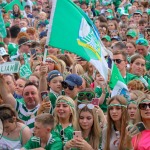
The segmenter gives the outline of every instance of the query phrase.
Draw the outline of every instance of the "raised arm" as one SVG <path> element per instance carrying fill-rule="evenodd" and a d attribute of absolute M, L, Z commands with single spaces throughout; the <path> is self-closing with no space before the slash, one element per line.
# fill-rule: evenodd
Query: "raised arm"
<path fill-rule="evenodd" d="M 6 104 L 10 104 L 14 109 L 16 106 L 16 101 L 12 94 L 11 93 L 8 89 L 7 84 L 5 82 L 2 74 L 0 74 L 0 95 L 2 96 L 3 102 Z"/>
<path fill-rule="evenodd" d="M 48 69 L 47 65 L 42 63 L 40 69 L 40 76 L 39 89 L 39 93 L 41 93 L 43 91 L 47 91 L 47 78 L 46 80 L 47 76 L 47 73 Z"/>

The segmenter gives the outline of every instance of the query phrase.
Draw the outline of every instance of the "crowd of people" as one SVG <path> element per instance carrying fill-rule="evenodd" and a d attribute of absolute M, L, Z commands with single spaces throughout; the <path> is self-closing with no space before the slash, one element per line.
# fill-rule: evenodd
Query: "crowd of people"
<path fill-rule="evenodd" d="M 0 0 L 0 6 L 7 34 L 5 38 L 0 37 L 0 66 L 8 62 L 19 61 L 21 65 L 17 73 L 0 73 L 0 117 L 3 127 L 3 132 L 0 138 L 0 150 L 28 150 L 32 149 L 41 150 L 110 150 L 150 150 L 150 53 L 150 0 L 71 0 L 74 4 L 81 8 L 92 21 L 95 25 L 100 36 L 101 41 L 107 50 L 104 55 L 110 71 L 114 61 L 121 74 L 130 94 L 130 100 L 128 100 L 122 95 L 110 96 L 113 89 L 109 86 L 110 78 L 110 73 L 108 76 L 108 81 L 106 81 L 99 71 L 89 62 L 78 56 L 64 49 L 48 46 L 47 56 L 45 62 L 43 62 L 44 52 L 47 38 L 52 6 L 51 0 L 21 0 L 22 10 L 19 3 L 14 4 L 12 10 L 5 10 L 5 6 L 12 2 L 11 0 Z"/>

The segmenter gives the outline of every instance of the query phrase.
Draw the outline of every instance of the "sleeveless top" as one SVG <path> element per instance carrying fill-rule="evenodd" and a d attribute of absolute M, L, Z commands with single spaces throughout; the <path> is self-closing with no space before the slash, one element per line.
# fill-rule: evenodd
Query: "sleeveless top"
<path fill-rule="evenodd" d="M 19 149 L 23 146 L 22 143 L 22 133 L 23 129 L 27 126 L 23 126 L 20 131 L 20 135 L 19 138 L 13 139 L 3 136 L 2 137 L 0 140 L 0 150 L 10 150 Z"/>

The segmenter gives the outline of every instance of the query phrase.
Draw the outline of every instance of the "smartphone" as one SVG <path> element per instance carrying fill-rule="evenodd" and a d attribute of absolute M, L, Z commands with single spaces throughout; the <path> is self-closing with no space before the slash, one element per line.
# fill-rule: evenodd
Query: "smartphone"
<path fill-rule="evenodd" d="M 44 91 L 42 92 L 41 93 L 42 102 L 45 98 L 46 101 L 50 101 L 49 100 L 48 92 L 47 91 Z"/>
<path fill-rule="evenodd" d="M 136 125 L 136 126 L 139 130 L 141 132 L 145 130 L 146 130 L 146 128 L 143 122 L 138 122 Z"/>
<path fill-rule="evenodd" d="M 91 104 L 95 105 L 99 105 L 99 98 L 93 98 Z"/>
<path fill-rule="evenodd" d="M 34 57 L 34 60 L 37 60 L 36 49 L 31 49 L 31 55 L 35 56 Z"/>
<path fill-rule="evenodd" d="M 82 137 L 81 132 L 82 131 L 74 131 L 73 136 L 74 139 L 81 138 Z"/>

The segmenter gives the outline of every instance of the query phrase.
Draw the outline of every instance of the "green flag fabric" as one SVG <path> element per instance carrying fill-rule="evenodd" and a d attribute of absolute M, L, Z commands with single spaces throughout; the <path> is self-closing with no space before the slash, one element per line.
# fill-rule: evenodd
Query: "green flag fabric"
<path fill-rule="evenodd" d="M 110 79 L 109 86 L 112 91 L 111 93 L 111 97 L 112 97 L 116 95 L 123 95 L 129 102 L 130 98 L 127 86 L 125 83 L 125 82 L 119 70 L 114 62 L 112 64 L 111 75 Z"/>
<path fill-rule="evenodd" d="M 92 63 L 101 74 L 104 78 L 106 81 L 107 79 L 108 67 L 105 58 L 103 57 L 102 48 L 100 42 L 100 38 L 96 28 L 93 23 L 83 10 L 76 5 L 70 0 L 52 0 L 52 8 L 49 27 L 48 32 L 47 45 L 59 48 L 59 49 L 63 49 L 76 54 L 77 55 Z"/>
<path fill-rule="evenodd" d="M 6 13 L 7 12 L 11 10 L 12 11 L 13 10 L 13 6 L 16 4 L 19 6 L 20 10 L 24 10 L 23 5 L 22 5 L 20 0 L 13 0 L 4 7 L 2 8 L 5 9 Z"/>
<path fill-rule="evenodd" d="M 1 10 L 0 12 L 0 37 L 5 38 L 7 34 L 6 31 L 5 24 L 3 18 Z"/>

